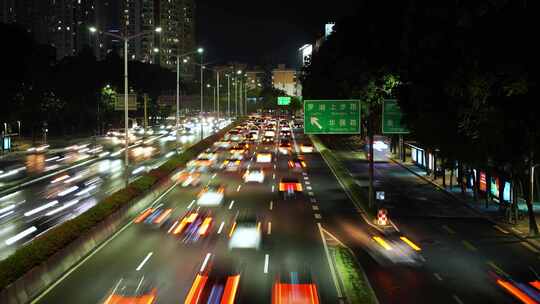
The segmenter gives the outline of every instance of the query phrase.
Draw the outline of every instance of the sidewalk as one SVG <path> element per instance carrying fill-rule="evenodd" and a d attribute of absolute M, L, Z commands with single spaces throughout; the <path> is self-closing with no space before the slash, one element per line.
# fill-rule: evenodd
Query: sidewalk
<path fill-rule="evenodd" d="M 538 248 L 540 253 L 540 238 L 532 238 L 528 236 L 529 226 L 526 203 L 518 203 L 520 217 L 517 223 L 509 223 L 504 211 L 502 211 L 498 202 L 492 201 L 486 202 L 485 198 L 479 198 L 475 201 L 473 197 L 473 193 L 471 189 L 467 189 L 466 193 L 461 193 L 461 189 L 454 180 L 452 189 L 448 186 L 450 175 L 446 175 L 447 186 L 443 188 L 442 177 L 435 179 L 431 176 L 427 176 L 426 171 L 414 164 L 408 159 L 404 162 L 390 156 L 391 160 L 400 165 L 421 178 L 431 183 L 435 186 L 465 205 L 474 210 L 480 215 L 486 218 L 496 224 L 501 232 L 506 233 L 512 233 L 520 238 L 525 239 Z M 540 223 L 540 203 L 535 203 L 533 208 L 535 213 L 537 224 Z"/>

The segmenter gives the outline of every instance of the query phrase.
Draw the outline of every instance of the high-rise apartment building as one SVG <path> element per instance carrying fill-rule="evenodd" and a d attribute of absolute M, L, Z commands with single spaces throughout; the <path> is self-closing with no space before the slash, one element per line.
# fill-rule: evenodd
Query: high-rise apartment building
<path fill-rule="evenodd" d="M 124 56 L 122 51 L 123 45 L 121 40 L 102 34 L 106 32 L 130 36 L 145 32 L 149 33 L 130 40 L 128 44 L 129 59 L 158 64 L 171 69 L 176 69 L 176 56 L 194 50 L 195 46 L 194 11 L 195 7 L 194 0 L 0 0 L 0 21 L 7 23 L 19 23 L 32 33 L 38 43 L 49 44 L 55 47 L 58 59 L 78 53 L 85 47 L 90 46 L 98 59 L 102 59 L 109 53 L 115 51 Z M 193 76 L 193 66 L 184 66 L 182 70 L 184 77 Z M 89 32 L 89 27 L 96 27 L 100 31 L 93 34 Z M 163 30 L 159 35 L 153 31 L 157 26 L 161 26 Z"/>
<path fill-rule="evenodd" d="M 158 23 L 162 28 L 162 32 L 159 37 L 159 47 L 160 51 L 159 56 L 161 65 L 168 68 L 176 69 L 176 56 L 190 52 L 195 49 L 195 40 L 194 13 L 195 7 L 194 0 L 159 0 L 158 13 Z M 182 71 L 183 77 L 188 77 L 193 76 L 193 68 L 190 64 L 189 66 L 183 66 Z"/>

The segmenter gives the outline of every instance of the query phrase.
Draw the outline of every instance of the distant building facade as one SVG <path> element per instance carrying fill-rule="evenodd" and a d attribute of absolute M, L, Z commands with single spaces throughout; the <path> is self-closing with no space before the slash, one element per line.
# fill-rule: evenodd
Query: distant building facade
<path fill-rule="evenodd" d="M 272 86 L 277 89 L 285 91 L 287 95 L 294 96 L 299 96 L 297 81 L 297 71 L 294 69 L 287 69 L 284 64 L 279 64 L 277 68 L 272 70 Z"/>

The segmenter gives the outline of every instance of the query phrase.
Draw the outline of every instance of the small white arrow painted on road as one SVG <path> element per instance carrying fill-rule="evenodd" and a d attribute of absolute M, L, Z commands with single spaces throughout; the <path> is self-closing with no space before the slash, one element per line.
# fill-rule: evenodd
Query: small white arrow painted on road
<path fill-rule="evenodd" d="M 310 121 L 312 125 L 316 126 L 320 129 L 322 129 L 322 126 L 319 124 L 318 119 L 317 117 L 312 117 L 314 116 L 310 117 Z"/>

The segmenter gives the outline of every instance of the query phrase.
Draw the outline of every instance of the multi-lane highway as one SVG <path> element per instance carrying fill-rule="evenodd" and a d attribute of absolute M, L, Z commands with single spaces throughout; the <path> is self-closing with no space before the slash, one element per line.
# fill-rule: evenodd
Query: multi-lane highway
<path fill-rule="evenodd" d="M 31 153 L 24 158 L 39 159 L 41 176 L 15 185 L 15 189 L 2 194 L 0 198 L 0 259 L 7 257 L 19 247 L 58 224 L 77 216 L 94 205 L 101 199 L 124 186 L 125 177 L 123 170 L 123 141 L 113 135 L 100 140 L 101 144 L 87 143 L 71 146 L 61 152 L 51 153 Z M 158 127 L 150 133 L 133 135 L 129 152 L 130 168 L 129 172 L 131 180 L 166 161 L 174 152 L 177 146 L 174 130 Z M 195 125 L 190 125 L 193 130 L 182 134 L 177 147 L 182 148 L 200 140 L 200 128 Z M 204 131 L 204 137 L 214 131 L 210 125 Z M 44 172 L 47 166 L 50 172 Z"/>
<path fill-rule="evenodd" d="M 245 153 L 237 171 L 226 171 L 222 169 L 211 169 L 201 174 L 201 186 L 182 187 L 179 183 L 153 205 L 163 210 L 172 209 L 172 215 L 160 229 L 153 224 L 131 223 L 38 299 L 37 303 L 58 303 L 68 300 L 79 303 L 97 303 L 104 300 L 112 290 L 122 288 L 127 281 L 144 282 L 157 290 L 157 303 L 182 303 L 189 297 L 198 273 L 211 270 L 210 276 L 218 269 L 226 269 L 225 273 L 240 275 L 236 303 L 271 303 L 272 287 L 278 278 L 288 277 L 293 284 L 311 282 L 316 286 L 322 303 L 338 303 L 336 288 L 330 274 L 329 262 L 325 253 L 318 224 L 322 218 L 319 209 L 319 191 L 314 184 L 327 184 L 339 192 L 339 184 L 330 176 L 326 176 L 320 182 L 311 168 L 311 164 L 323 165 L 318 154 L 303 154 L 307 168 L 290 169 L 288 162 L 296 153 L 299 144 L 309 140 L 299 133 L 292 142 L 290 155 L 280 154 L 277 149 L 278 141 L 276 136 L 274 143 L 253 143 Z M 258 229 L 262 238 L 259 249 L 229 249 L 231 238 L 241 225 L 239 220 L 235 221 L 236 215 L 255 215 Z M 212 223 L 205 237 L 194 237 L 186 231 L 175 235 L 174 231 L 188 212 L 212 216 Z M 212 207 L 199 205 L 197 193 L 207 184 L 224 186 L 224 198 L 220 205 Z M 286 199 L 278 192 L 281 178 L 297 178 L 304 191 Z M 242 176 L 247 169 L 263 168 L 265 177 L 262 183 L 245 183 Z M 273 159 L 267 163 L 257 162 L 257 153 L 270 150 Z M 218 153 L 218 163 L 229 157 L 226 149 Z M 250 243 L 249 236 L 244 241 Z"/>

